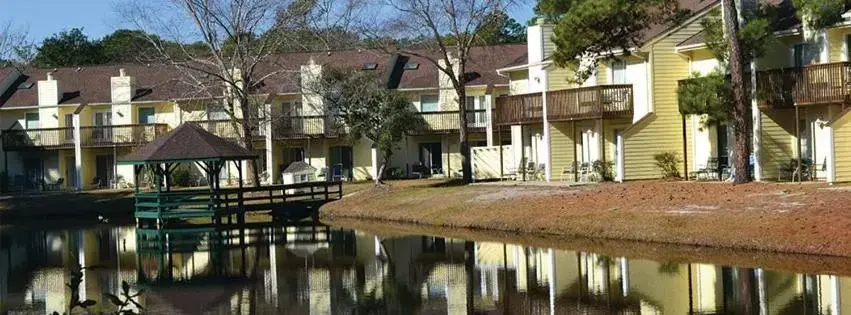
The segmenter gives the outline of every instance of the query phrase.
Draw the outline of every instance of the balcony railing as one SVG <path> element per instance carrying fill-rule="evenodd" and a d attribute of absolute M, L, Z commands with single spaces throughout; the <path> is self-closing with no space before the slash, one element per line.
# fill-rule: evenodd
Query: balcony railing
<path fill-rule="evenodd" d="M 421 119 L 419 127 L 413 134 L 440 133 L 445 133 L 458 132 L 460 128 L 460 111 L 441 111 L 437 112 L 421 112 L 417 114 Z M 483 132 L 488 125 L 488 119 L 486 110 L 468 110 L 466 114 L 467 116 L 467 126 L 469 132 Z"/>
<path fill-rule="evenodd" d="M 87 147 L 140 145 L 147 143 L 168 132 L 168 124 L 145 124 L 143 125 L 127 125 L 93 126 L 80 127 L 81 147 Z M 3 131 L 2 136 L 4 150 L 43 149 L 71 149 L 75 147 L 74 128 L 44 128 L 24 130 L 16 129 Z"/>
<path fill-rule="evenodd" d="M 205 130 L 215 135 L 223 138 L 232 139 L 238 139 L 242 137 L 241 128 L 238 123 L 231 120 L 207 120 L 205 121 L 193 121 L 190 123 L 194 123 L 201 127 Z"/>
<path fill-rule="evenodd" d="M 337 118 L 325 115 L 307 115 L 303 116 L 297 115 L 291 116 L 283 117 L 274 121 L 273 126 L 273 137 L 276 139 L 299 139 L 319 137 L 337 137 L 341 134 L 345 133 L 345 129 L 341 121 Z"/>
<path fill-rule="evenodd" d="M 603 85 L 547 92 L 547 112 L 549 121 L 566 121 L 611 118 L 631 117 L 633 113 L 633 90 L 632 85 Z M 543 121 L 542 93 L 537 93 L 498 97 L 496 110 L 494 111 L 496 124 L 501 125 L 536 123 Z"/>
<path fill-rule="evenodd" d="M 761 106 L 776 108 L 791 108 L 795 106 L 830 104 L 846 104 L 851 93 L 851 62 L 840 62 L 836 63 L 820 64 L 796 68 L 789 68 L 759 71 L 757 77 L 757 96 Z"/>

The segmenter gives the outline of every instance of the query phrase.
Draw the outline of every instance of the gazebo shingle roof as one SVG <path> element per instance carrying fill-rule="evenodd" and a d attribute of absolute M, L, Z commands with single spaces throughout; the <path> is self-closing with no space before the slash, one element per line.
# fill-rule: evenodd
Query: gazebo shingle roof
<path fill-rule="evenodd" d="M 219 137 L 210 133 L 194 123 L 185 123 L 162 137 L 121 158 L 119 162 L 123 164 L 134 164 L 176 161 L 207 160 L 237 160 L 258 158 L 256 154 L 235 143 Z"/>

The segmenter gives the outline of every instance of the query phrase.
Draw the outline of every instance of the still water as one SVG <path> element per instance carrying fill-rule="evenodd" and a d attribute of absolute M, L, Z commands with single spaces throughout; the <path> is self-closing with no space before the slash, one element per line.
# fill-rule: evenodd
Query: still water
<path fill-rule="evenodd" d="M 19 227 L 0 232 L 0 314 L 42 314 L 67 311 L 72 294 L 67 285 L 71 272 L 85 266 L 79 291 L 80 298 L 100 301 L 91 309 L 93 313 L 114 311 L 104 293 L 118 294 L 123 281 L 129 282 L 131 294 L 145 290 L 136 300 L 143 309 L 131 308 L 153 314 L 851 314 L 851 278 L 826 274 L 804 274 L 698 263 L 657 261 L 503 243 L 420 236 L 381 237 L 347 229 L 318 226 L 261 226 L 232 230 L 200 229 L 167 231 L 143 230 L 129 226 L 101 226 L 57 231 Z"/>

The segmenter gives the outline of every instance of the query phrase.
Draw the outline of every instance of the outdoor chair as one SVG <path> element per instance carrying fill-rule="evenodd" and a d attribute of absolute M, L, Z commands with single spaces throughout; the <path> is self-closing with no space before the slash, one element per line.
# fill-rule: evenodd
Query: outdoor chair
<path fill-rule="evenodd" d="M 579 169 L 579 178 L 580 182 L 584 182 L 589 181 L 591 174 L 591 168 L 590 163 L 585 162 L 587 163 L 581 163 Z"/>
<path fill-rule="evenodd" d="M 776 167 L 777 169 L 777 180 L 780 181 L 787 179 L 791 181 L 794 173 L 797 168 L 796 164 L 796 160 L 791 160 L 786 163 L 778 163 Z"/>
<path fill-rule="evenodd" d="M 60 190 L 62 185 L 64 184 L 64 178 L 59 178 L 55 183 L 49 184 L 45 183 L 44 186 L 44 190 L 47 191 L 53 191 Z"/>
<path fill-rule="evenodd" d="M 718 158 L 709 158 L 705 164 L 699 167 L 697 171 L 693 172 L 695 179 L 700 180 L 702 174 L 704 179 L 708 180 L 714 178 L 718 175 L 719 170 L 718 163 Z"/>
<path fill-rule="evenodd" d="M 800 182 L 806 180 L 810 180 L 812 176 L 811 172 L 812 170 L 812 161 L 809 159 L 802 159 L 800 166 L 796 166 L 798 165 L 797 161 L 794 161 L 793 164 L 796 165 L 792 174 L 792 179 L 793 183 L 796 179 Z"/>
<path fill-rule="evenodd" d="M 575 162 L 572 162 L 570 166 L 566 167 L 563 168 L 561 173 L 560 176 L 560 181 L 565 181 L 566 178 L 570 178 L 570 180 L 573 180 L 574 176 L 578 171 L 578 163 L 574 161 Z"/>

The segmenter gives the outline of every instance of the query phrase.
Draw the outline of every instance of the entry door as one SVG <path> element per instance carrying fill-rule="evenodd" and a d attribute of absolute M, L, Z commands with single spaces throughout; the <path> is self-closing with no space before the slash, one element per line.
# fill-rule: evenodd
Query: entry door
<path fill-rule="evenodd" d="M 353 164 L 352 147 L 337 146 L 337 147 L 330 147 L 330 161 L 329 166 L 332 171 L 333 179 L 336 180 L 351 179 L 352 168 Z"/>
<path fill-rule="evenodd" d="M 442 156 L 442 147 L 441 143 L 421 143 L 420 146 L 420 161 L 424 166 L 430 170 L 432 174 L 438 174 L 442 173 L 442 163 L 443 165 Z"/>
<path fill-rule="evenodd" d="M 721 125 L 717 126 L 716 131 L 717 147 L 717 154 L 718 166 L 721 167 L 730 165 L 729 160 L 729 153 L 730 151 L 728 137 L 728 128 L 726 124 Z"/>
<path fill-rule="evenodd" d="M 76 161 L 74 157 L 66 157 L 65 161 L 66 175 L 65 173 L 66 182 L 65 180 L 66 185 L 74 186 L 77 182 Z"/>
<path fill-rule="evenodd" d="M 24 172 L 24 178 L 25 182 L 21 184 L 27 189 L 35 189 L 39 187 L 42 180 L 42 163 L 41 159 L 37 158 L 26 158 L 23 160 Z"/>
<path fill-rule="evenodd" d="M 100 155 L 96 157 L 96 179 L 92 182 L 100 187 L 108 187 L 112 181 L 114 173 L 114 161 L 113 156 L 109 155 Z"/>
<path fill-rule="evenodd" d="M 112 112 L 96 112 L 94 115 L 94 125 L 101 128 L 96 128 L 94 131 L 94 135 L 96 139 L 102 140 L 111 139 L 112 135 L 111 129 L 110 129 L 105 126 L 112 126 Z"/>

